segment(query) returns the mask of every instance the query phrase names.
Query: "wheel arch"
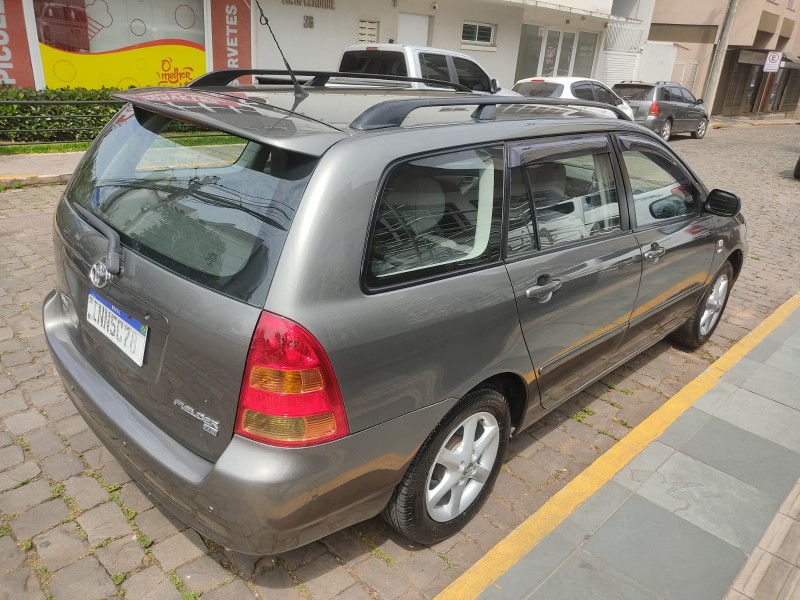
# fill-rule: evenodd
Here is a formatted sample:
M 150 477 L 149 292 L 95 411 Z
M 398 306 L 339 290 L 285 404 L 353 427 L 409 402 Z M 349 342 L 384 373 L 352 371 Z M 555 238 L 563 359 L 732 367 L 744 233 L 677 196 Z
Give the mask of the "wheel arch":
M 503 394 L 509 404 L 509 408 L 511 420 L 511 426 L 516 430 L 522 423 L 528 407 L 528 399 L 527 386 L 524 380 L 520 375 L 510 372 L 504 372 L 491 376 L 473 387 L 470 392 L 477 389 L 488 387 L 494 389 Z
M 740 249 L 736 249 L 728 256 L 727 260 L 731 262 L 734 272 L 733 280 L 736 281 L 737 280 L 743 266 L 744 258 L 744 252 Z

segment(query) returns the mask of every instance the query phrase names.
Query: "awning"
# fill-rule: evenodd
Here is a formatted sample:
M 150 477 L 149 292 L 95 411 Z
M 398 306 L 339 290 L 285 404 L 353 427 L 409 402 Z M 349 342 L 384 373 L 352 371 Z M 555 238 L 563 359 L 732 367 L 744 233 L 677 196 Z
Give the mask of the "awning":
M 794 69 L 800 69 L 800 57 L 792 53 L 788 52 L 783 52 L 783 55 L 781 64 L 781 68 Z

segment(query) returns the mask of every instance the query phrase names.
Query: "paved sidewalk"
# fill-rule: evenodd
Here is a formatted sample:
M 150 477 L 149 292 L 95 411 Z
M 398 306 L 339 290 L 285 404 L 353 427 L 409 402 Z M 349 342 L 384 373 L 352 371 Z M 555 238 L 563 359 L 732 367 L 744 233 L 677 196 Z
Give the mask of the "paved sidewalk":
M 40 154 L 0 155 L 0 185 L 7 187 L 16 183 L 27 185 L 55 183 L 66 183 L 85 152 L 71 152 Z
M 518 598 L 546 599 L 559 598 L 782 600 L 800 599 L 800 387 L 800 307 L 740 360 L 665 431 L 564 520 L 518 562 L 486 588 L 480 598 L 510 600 Z

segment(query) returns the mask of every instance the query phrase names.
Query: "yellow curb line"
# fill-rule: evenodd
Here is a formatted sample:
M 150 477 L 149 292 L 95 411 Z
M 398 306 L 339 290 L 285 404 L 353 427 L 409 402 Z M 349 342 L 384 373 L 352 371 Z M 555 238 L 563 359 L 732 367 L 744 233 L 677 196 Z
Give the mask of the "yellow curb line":
M 438 595 L 435 600 L 458 600 L 475 599 L 498 578 L 522 558 L 586 500 L 595 493 L 702 396 L 713 387 L 725 373 L 800 307 L 800 293 L 784 303 L 763 322 L 730 349 L 701 374 L 683 388 L 552 497 L 536 512 L 496 545 L 482 558 Z

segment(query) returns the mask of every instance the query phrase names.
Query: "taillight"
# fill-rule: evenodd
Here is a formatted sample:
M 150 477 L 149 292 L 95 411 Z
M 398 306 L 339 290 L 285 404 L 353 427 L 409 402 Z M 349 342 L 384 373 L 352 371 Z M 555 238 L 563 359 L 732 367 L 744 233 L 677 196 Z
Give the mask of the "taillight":
M 249 350 L 240 394 L 235 433 L 263 443 L 280 446 L 307 446 L 333 440 L 347 435 L 349 430 L 340 391 L 330 363 L 323 349 L 314 337 L 300 325 L 282 317 L 263 311 L 260 317 Z
M 657 101 L 653 100 L 651 103 L 649 110 L 648 115 L 653 116 L 658 116 L 660 115 L 660 111 L 659 106 Z

